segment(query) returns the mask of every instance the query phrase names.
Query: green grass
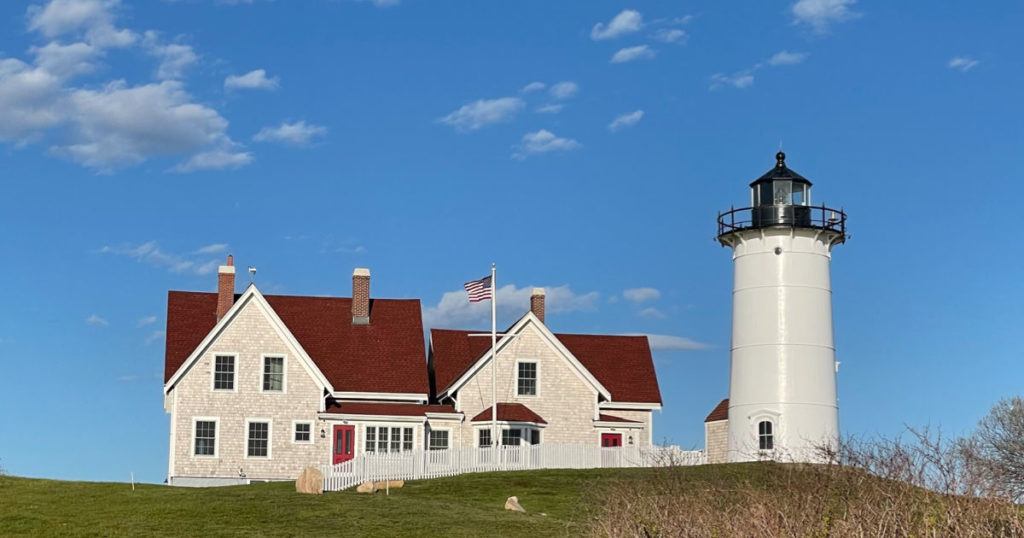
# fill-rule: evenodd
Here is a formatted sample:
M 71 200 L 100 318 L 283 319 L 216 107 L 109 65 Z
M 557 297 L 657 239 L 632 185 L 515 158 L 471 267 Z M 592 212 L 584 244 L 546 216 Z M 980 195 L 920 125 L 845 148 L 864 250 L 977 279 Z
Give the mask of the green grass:
M 559 470 L 469 474 L 455 477 L 411 482 L 390 494 L 360 495 L 351 490 L 318 496 L 296 494 L 293 482 L 268 483 L 245 486 L 197 489 L 138 484 L 134 493 L 129 484 L 56 481 L 0 476 L 0 536 L 23 535 L 124 535 L 365 536 L 555 536 L 578 535 L 596 493 L 620 481 L 643 481 L 652 477 L 653 469 L 597 469 L 593 470 Z M 773 465 L 743 464 L 677 468 L 684 483 L 725 485 L 738 483 L 765 484 L 772 482 Z M 523 514 L 503 510 L 505 500 L 515 494 L 529 513 Z
M 584 471 L 569 470 L 471 474 L 441 479 L 407 482 L 405 488 L 385 494 L 361 495 L 351 490 L 319 496 L 296 494 L 293 482 L 204 489 L 173 488 L 153 485 L 137 485 L 134 493 L 129 484 L 73 482 L 7 477 L 0 477 L 0 535 L 196 535 L 409 536 L 439 535 L 450 536 L 512 535 L 533 537 L 575 535 L 587 493 L 613 481 L 642 479 L 647 469 L 601 469 Z M 510 512 L 502 509 L 507 496 L 517 495 L 528 514 Z

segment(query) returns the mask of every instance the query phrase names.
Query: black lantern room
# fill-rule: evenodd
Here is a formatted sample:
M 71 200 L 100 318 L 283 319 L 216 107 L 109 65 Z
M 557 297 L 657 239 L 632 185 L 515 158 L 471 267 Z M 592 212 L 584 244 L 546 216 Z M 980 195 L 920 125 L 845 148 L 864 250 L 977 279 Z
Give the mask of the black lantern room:
M 811 182 L 785 165 L 785 153 L 780 151 L 776 155 L 776 166 L 751 183 L 752 217 L 753 228 L 777 225 L 800 226 L 810 226 Z
M 733 208 L 718 215 L 719 239 L 724 244 L 732 233 L 743 230 L 780 227 L 795 228 L 815 228 L 835 233 L 837 242 L 843 242 L 845 238 L 845 214 L 842 210 L 829 208 L 822 205 L 813 206 L 811 196 L 811 181 L 787 167 L 785 162 L 786 154 L 780 151 L 776 155 L 776 166 L 751 183 L 751 207 L 741 208 Z

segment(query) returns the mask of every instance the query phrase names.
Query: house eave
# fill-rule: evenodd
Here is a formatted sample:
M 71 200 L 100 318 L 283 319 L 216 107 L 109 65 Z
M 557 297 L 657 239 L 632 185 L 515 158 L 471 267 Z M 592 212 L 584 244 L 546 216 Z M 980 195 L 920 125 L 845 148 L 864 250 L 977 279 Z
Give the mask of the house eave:
M 631 410 L 662 410 L 662 403 L 630 402 L 625 402 L 605 401 L 598 404 L 599 409 L 608 410 L 608 409 Z

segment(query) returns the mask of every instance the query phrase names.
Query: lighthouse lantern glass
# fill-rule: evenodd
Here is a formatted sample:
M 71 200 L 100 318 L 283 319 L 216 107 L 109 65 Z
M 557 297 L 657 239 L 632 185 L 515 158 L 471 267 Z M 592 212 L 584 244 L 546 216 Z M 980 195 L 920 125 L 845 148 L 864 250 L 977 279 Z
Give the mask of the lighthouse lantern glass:
M 788 205 L 791 203 L 792 191 L 792 181 L 774 181 L 774 205 Z

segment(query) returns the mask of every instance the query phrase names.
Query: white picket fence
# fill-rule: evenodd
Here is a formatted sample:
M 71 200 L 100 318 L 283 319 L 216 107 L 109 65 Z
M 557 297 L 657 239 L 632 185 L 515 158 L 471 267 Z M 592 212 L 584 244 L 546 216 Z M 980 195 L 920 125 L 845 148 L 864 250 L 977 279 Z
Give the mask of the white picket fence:
M 676 447 L 629 447 L 603 448 L 599 446 L 564 444 L 540 444 L 534 445 L 475 448 L 456 448 L 444 450 L 417 450 L 394 453 L 363 453 L 344 463 L 323 467 L 324 491 L 341 491 L 366 481 L 427 479 L 476 472 L 546 469 L 580 469 L 630 467 L 681 466 L 699 465 L 705 463 L 704 453 L 700 451 L 684 451 Z

